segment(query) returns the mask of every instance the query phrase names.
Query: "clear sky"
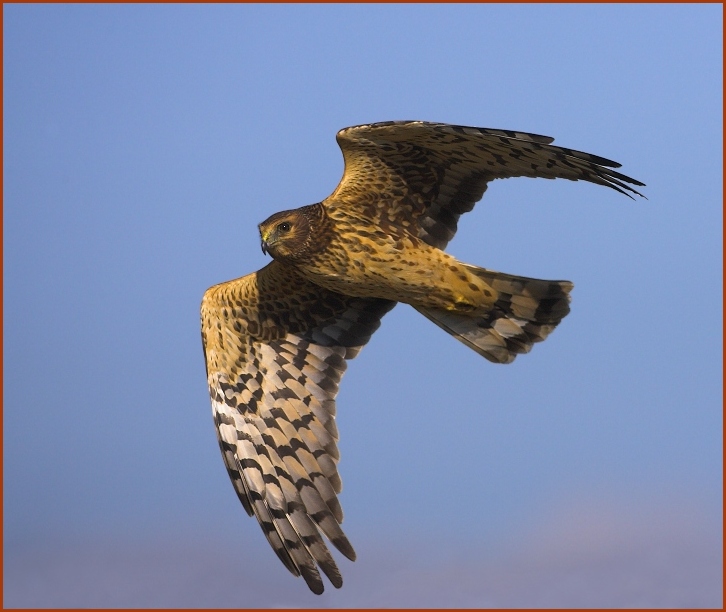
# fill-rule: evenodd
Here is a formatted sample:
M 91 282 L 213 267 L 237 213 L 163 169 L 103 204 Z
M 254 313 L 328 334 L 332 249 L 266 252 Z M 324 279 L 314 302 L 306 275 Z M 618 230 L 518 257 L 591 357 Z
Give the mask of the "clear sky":
M 721 5 L 176 5 L 4 5 L 4 605 L 9 606 L 491 606 L 720 607 L 722 603 L 722 11 Z M 338 399 L 344 527 L 359 555 L 354 564 L 338 556 L 346 584 L 317 598 L 284 569 L 237 500 L 222 464 L 213 429 L 200 340 L 198 307 L 205 288 L 263 267 L 256 224 L 274 212 L 319 201 L 333 192 L 343 170 L 334 133 L 345 126 L 392 119 L 416 119 L 535 132 L 556 137 L 556 143 L 618 160 L 627 174 L 645 182 L 648 200 L 633 201 L 605 187 L 566 181 L 516 179 L 494 182 L 474 211 L 464 217 L 449 251 L 463 261 L 514 274 L 575 282 L 571 313 L 547 341 L 506 367 L 490 364 L 403 304 L 386 316 L 379 331 L 348 369 Z

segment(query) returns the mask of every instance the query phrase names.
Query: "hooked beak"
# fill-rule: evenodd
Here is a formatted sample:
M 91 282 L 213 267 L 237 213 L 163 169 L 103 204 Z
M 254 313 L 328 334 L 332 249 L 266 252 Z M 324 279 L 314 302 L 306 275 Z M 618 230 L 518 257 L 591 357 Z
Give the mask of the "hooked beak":
M 267 255 L 269 251 L 269 245 L 268 240 L 270 236 L 270 231 L 264 231 L 260 227 L 261 249 L 264 255 Z

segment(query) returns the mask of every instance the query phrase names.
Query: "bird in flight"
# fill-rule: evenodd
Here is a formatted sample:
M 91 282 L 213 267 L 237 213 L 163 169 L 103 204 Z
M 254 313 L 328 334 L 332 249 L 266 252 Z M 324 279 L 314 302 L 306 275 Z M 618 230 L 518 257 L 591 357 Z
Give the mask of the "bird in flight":
M 223 459 L 239 499 L 248 514 L 255 516 L 275 553 L 292 574 L 303 577 L 311 591 L 319 595 L 325 589 L 319 570 L 339 589 L 343 578 L 321 534 L 348 559 L 355 560 L 355 552 L 341 528 L 343 514 L 337 495 L 341 489 L 338 459 L 335 397 L 348 360 L 355 357 L 397 302 L 406 303 L 491 362 L 508 363 L 547 337 L 569 311 L 571 282 L 541 280 L 505 274 L 460 262 L 443 251 L 456 232 L 459 216 L 472 210 L 491 180 L 518 176 L 582 180 L 612 188 L 631 197 L 642 183 L 616 171 L 620 164 L 601 157 L 552 145 L 553 138 L 520 132 L 415 121 L 393 121 L 345 128 L 336 135 L 346 167 L 336 190 L 322 202 L 274 214 L 259 225 L 263 252 L 271 255 L 274 261 L 255 273 L 211 287 L 205 292 L 201 307 L 202 336 L 213 415 Z

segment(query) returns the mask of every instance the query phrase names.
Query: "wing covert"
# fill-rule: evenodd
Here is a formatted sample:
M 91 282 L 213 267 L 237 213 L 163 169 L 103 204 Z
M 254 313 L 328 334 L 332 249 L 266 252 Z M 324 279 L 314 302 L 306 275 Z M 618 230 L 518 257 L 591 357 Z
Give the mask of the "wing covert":
M 230 478 L 247 513 L 255 516 L 280 560 L 294 575 L 302 575 L 313 593 L 323 592 L 318 566 L 336 587 L 343 585 L 341 575 L 320 533 L 324 533 L 336 548 L 351 560 L 356 554 L 339 525 L 344 517 L 337 497 L 342 485 L 337 469 L 338 454 L 335 418 L 335 396 L 348 359 L 353 358 L 380 324 L 380 318 L 396 304 L 391 301 L 343 297 L 314 285 L 275 261 L 258 272 L 208 289 L 202 301 L 202 332 L 210 394 L 219 444 Z

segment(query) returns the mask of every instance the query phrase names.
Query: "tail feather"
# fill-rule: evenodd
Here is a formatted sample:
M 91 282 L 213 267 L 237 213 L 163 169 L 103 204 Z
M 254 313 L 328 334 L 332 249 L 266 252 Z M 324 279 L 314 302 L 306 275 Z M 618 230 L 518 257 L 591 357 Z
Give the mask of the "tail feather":
M 468 270 L 489 284 L 500 294 L 491 311 L 482 316 L 429 308 L 417 308 L 418 311 L 456 338 L 490 361 L 498 363 L 511 363 L 518 354 L 529 352 L 535 342 L 542 342 L 569 312 L 570 292 L 574 285 L 568 281 L 548 281 L 505 274 L 467 265 Z

